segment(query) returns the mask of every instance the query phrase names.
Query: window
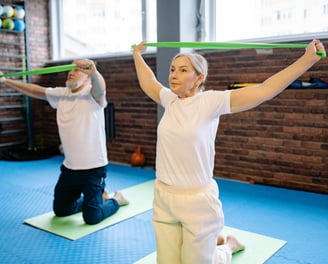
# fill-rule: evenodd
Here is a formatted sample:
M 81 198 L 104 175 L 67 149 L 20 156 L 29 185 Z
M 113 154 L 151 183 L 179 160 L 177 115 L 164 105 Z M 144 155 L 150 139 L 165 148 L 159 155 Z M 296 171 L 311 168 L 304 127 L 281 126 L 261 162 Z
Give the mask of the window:
M 98 56 L 107 55 L 112 53 L 129 52 L 132 44 L 137 43 L 145 38 L 150 42 L 156 42 L 156 1 L 152 0 L 67 0 L 50 0 L 52 9 L 53 47 L 53 59 L 61 59 L 85 56 Z
M 51 8 L 51 22 L 53 46 L 53 59 L 68 59 L 66 58 L 116 55 L 123 52 L 130 52 L 131 45 L 144 39 L 150 42 L 157 42 L 157 11 L 156 2 L 161 0 L 49 0 Z M 328 0 L 212 0 L 198 0 L 199 6 L 197 13 L 200 23 L 196 25 L 199 35 L 199 41 L 209 41 L 226 42 L 230 41 L 251 42 L 276 42 L 306 40 L 314 38 L 327 38 L 328 28 Z
M 327 38 L 328 12 L 328 0 L 322 0 L 249 0 L 201 0 L 206 3 L 207 9 L 216 11 L 209 11 L 210 16 L 210 20 L 206 20 L 206 30 L 214 35 L 206 34 L 206 41 L 250 41 L 273 41 L 298 40 L 316 38 Z

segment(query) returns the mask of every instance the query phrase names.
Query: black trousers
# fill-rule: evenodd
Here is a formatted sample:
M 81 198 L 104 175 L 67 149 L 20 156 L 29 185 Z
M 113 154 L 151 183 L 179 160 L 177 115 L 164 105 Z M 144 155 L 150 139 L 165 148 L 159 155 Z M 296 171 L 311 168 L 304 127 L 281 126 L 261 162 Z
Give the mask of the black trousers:
M 88 224 L 96 224 L 108 217 L 116 213 L 119 208 L 118 202 L 114 199 L 103 201 L 102 195 L 105 187 L 106 167 L 102 167 L 85 170 L 71 170 L 62 165 L 61 168 L 61 173 L 55 187 L 53 207 L 54 213 L 58 216 L 67 216 L 82 211 L 84 221 Z

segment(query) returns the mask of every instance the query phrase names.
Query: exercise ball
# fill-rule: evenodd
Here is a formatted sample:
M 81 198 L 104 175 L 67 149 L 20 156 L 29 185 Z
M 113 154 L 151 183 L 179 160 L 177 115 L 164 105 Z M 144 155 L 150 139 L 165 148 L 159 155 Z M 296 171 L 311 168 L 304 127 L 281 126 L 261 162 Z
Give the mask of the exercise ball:
M 14 30 L 17 31 L 21 32 L 24 31 L 25 27 L 25 24 L 22 20 L 16 19 L 14 21 Z
M 0 3 L 0 17 L 2 15 L 3 11 L 3 7 Z
M 25 15 L 25 10 L 21 7 L 16 7 L 14 10 L 14 17 L 18 19 L 23 19 Z
M 0 29 L 2 26 L 2 19 L 0 19 Z
M 2 24 L 2 28 L 9 30 L 13 30 L 14 28 L 14 21 L 12 19 L 8 18 L 7 18 L 3 20 Z
M 9 5 L 5 5 L 4 7 L 3 5 L 3 9 L 2 16 L 7 17 L 12 17 L 14 15 L 14 11 L 13 7 Z

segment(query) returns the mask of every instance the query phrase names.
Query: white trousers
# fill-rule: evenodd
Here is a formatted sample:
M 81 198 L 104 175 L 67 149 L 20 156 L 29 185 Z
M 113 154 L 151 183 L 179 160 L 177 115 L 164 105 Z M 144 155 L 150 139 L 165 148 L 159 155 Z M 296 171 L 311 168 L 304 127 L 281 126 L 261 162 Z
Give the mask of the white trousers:
M 155 185 L 153 209 L 153 223 L 156 235 L 157 251 L 157 264 L 230 264 L 232 255 L 230 248 L 225 245 L 220 246 L 216 246 L 217 238 L 224 225 L 224 218 L 221 203 L 218 197 L 218 186 L 214 179 L 208 186 L 197 188 L 182 188 L 169 186 L 157 180 L 156 179 Z

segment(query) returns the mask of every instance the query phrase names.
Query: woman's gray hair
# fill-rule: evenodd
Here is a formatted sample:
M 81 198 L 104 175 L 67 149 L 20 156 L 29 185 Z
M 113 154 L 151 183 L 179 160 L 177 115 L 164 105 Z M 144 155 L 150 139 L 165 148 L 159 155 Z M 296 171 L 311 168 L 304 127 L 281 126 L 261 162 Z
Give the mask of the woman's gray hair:
M 207 77 L 208 71 L 208 65 L 207 61 L 202 55 L 195 53 L 180 53 L 176 55 L 175 55 L 173 59 L 172 58 L 172 63 L 176 58 L 181 57 L 187 57 L 190 61 L 193 67 L 198 75 L 203 74 L 204 76 L 203 82 L 200 84 L 199 88 L 200 90 L 204 90 L 205 88 L 205 84 L 204 86 Z

